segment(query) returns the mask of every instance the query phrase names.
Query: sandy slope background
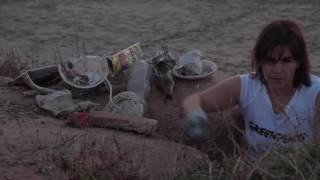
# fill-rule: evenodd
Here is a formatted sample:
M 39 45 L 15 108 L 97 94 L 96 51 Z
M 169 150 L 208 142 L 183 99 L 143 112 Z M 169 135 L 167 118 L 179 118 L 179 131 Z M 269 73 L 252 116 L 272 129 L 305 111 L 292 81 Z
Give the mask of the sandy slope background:
M 231 74 L 247 70 L 250 53 L 258 33 L 265 24 L 276 18 L 290 18 L 298 21 L 304 31 L 315 68 L 319 68 L 316 60 L 319 55 L 319 12 L 319 2 L 315 0 L 295 1 L 270 1 L 262 2 L 250 0 L 246 1 L 235 0 L 221 1 L 204 1 L 180 0 L 174 1 L 140 0 L 134 1 L 124 0 L 116 1 L 110 0 L 76 1 L 68 0 L 64 1 L 58 0 L 49 1 L 45 0 L 18 0 L 8 1 L 2 0 L 0 7 L 1 47 L 7 48 L 16 47 L 20 53 L 28 57 L 32 56 L 35 66 L 54 62 L 54 52 L 58 46 L 64 59 L 77 55 L 77 46 L 83 47 L 84 43 L 88 54 L 104 55 L 120 50 L 135 42 L 141 42 L 144 47 L 146 56 L 151 55 L 159 45 L 167 45 L 176 57 L 191 49 L 199 49 L 206 58 L 216 62 L 219 66 L 222 73 Z
M 301 26 L 304 32 L 314 72 L 320 74 L 320 1 L 312 0 L 255 1 L 251 0 L 217 0 L 213 1 L 205 0 L 177 0 L 173 1 L 165 0 L 76 0 L 0 0 L 0 35 L 1 61 L 5 60 L 7 52 L 13 52 L 20 58 L 13 58 L 20 66 L 35 67 L 58 63 L 80 54 L 101 55 L 111 54 L 136 42 L 141 42 L 146 58 L 151 57 L 159 46 L 163 45 L 167 46 L 176 59 L 183 53 L 192 49 L 198 49 L 202 52 L 205 59 L 212 60 L 218 65 L 219 69 L 215 76 L 203 81 L 186 82 L 177 80 L 177 84 L 174 92 L 174 100 L 168 103 L 161 98 L 161 93 L 154 89 L 149 99 L 150 108 L 146 116 L 159 119 L 159 128 L 154 138 L 146 138 L 116 131 L 97 129 L 82 130 L 66 127 L 63 122 L 55 120 L 37 109 L 32 98 L 26 98 L 22 97 L 20 88 L 9 88 L 1 85 L 0 118 L 1 122 L 0 131 L 0 179 L 58 179 L 70 179 L 71 175 L 62 170 L 57 164 L 63 162 L 61 153 L 70 154 L 68 150 L 63 149 L 68 142 L 72 142 L 73 153 L 87 148 L 83 144 L 99 144 L 98 148 L 86 153 L 93 157 L 102 149 L 107 149 L 111 155 L 104 160 L 108 162 L 120 162 L 121 165 L 99 163 L 109 168 L 119 169 L 116 173 L 124 175 L 123 179 L 137 178 L 156 179 L 164 179 L 171 178 L 180 169 L 191 167 L 196 160 L 202 160 L 208 158 L 203 154 L 188 146 L 181 146 L 175 142 L 179 141 L 179 128 L 181 116 L 181 100 L 190 93 L 201 90 L 222 79 L 232 75 L 249 71 L 250 63 L 250 53 L 259 32 L 266 23 L 278 18 L 289 18 L 297 21 Z M 213 131 L 214 140 L 224 143 L 224 139 L 218 140 L 217 131 Z M 0 75 L 9 74 L 5 69 L 1 69 Z M 79 140 L 82 145 L 80 149 L 76 144 Z M 57 147 L 56 152 L 52 152 L 52 146 Z M 207 152 L 207 147 L 201 152 Z M 80 161 L 73 160 L 81 165 Z M 122 159 L 129 160 L 124 163 Z

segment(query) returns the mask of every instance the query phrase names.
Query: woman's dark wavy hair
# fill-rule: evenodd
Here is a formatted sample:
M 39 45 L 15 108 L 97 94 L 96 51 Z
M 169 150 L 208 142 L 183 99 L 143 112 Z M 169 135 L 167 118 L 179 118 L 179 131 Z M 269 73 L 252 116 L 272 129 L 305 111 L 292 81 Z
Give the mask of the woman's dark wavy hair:
M 293 87 L 298 87 L 303 84 L 303 85 L 310 86 L 311 84 L 310 75 L 310 63 L 308 58 L 308 54 L 303 34 L 299 26 L 294 22 L 290 20 L 276 20 L 267 25 L 262 31 L 258 37 L 258 39 L 252 53 L 252 61 L 251 68 L 254 73 L 253 77 L 257 77 L 264 83 L 266 83 L 263 75 L 261 66 L 265 61 L 268 54 L 277 46 L 288 47 L 295 61 L 297 61 L 299 65 L 295 73 L 293 83 Z

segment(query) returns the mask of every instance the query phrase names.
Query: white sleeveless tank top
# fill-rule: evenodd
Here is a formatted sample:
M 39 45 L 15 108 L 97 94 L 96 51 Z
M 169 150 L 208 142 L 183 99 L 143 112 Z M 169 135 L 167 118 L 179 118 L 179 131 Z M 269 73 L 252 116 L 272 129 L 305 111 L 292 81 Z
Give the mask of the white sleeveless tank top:
M 285 107 L 284 113 L 275 114 L 265 86 L 258 78 L 253 78 L 249 75 L 240 75 L 241 84 L 240 105 L 245 122 L 245 134 L 248 142 L 252 149 L 258 153 L 265 152 L 270 146 L 275 147 L 286 147 L 293 143 L 305 143 L 313 137 L 313 121 L 316 111 L 316 97 L 320 89 L 320 79 L 312 74 L 311 79 L 312 85 L 308 87 L 307 86 L 303 86 L 297 89 L 289 102 Z

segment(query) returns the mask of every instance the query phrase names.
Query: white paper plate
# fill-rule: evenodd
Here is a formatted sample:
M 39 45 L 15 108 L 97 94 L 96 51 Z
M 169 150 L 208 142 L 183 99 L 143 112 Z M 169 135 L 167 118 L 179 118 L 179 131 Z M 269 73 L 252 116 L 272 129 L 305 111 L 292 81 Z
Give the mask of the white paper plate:
M 173 68 L 173 75 L 178 78 L 190 80 L 196 80 L 205 78 L 214 74 L 218 69 L 217 65 L 214 62 L 206 60 L 202 60 L 203 66 L 203 70 L 202 74 L 198 75 L 183 75 L 179 73 L 176 69 L 176 67 Z

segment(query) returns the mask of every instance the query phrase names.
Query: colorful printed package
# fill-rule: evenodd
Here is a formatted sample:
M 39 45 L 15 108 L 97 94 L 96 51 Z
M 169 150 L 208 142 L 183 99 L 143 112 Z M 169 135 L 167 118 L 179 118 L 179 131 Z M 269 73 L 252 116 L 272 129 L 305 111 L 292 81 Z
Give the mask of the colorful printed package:
M 137 59 L 141 58 L 143 54 L 142 51 L 141 47 L 139 43 L 135 43 L 127 48 L 120 51 L 108 57 L 108 61 L 109 65 L 110 66 L 114 76 L 116 76 L 122 72 L 123 71 L 129 68 Z

